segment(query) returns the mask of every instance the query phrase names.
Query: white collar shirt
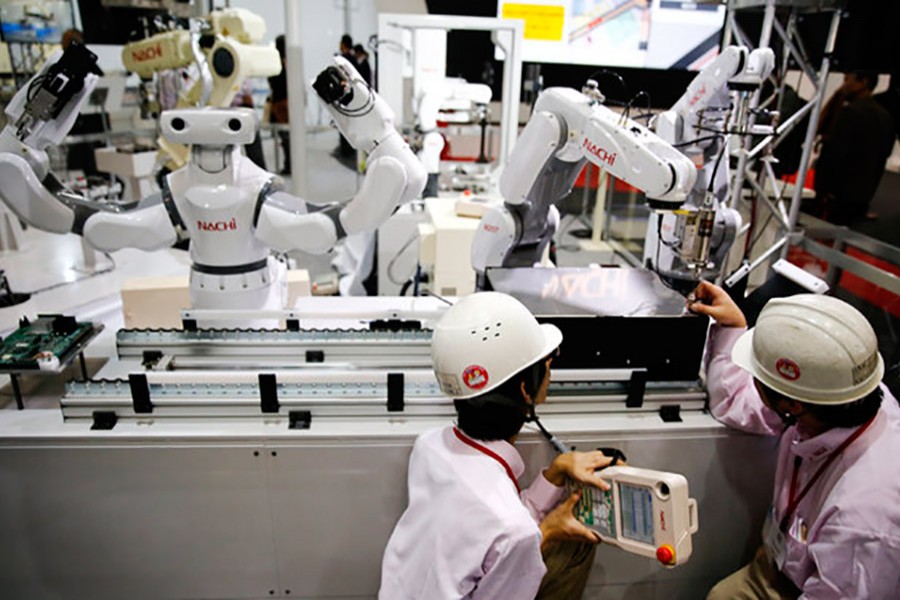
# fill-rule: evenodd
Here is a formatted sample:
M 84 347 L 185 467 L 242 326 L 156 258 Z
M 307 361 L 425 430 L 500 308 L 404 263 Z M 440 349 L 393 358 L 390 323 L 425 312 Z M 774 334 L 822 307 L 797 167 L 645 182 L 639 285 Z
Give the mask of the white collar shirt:
M 379 599 L 386 600 L 426 599 L 527 599 L 535 596 L 545 571 L 540 549 L 541 537 L 538 523 L 563 497 L 566 488 L 551 485 L 541 474 L 520 496 L 503 463 L 461 440 L 452 426 L 423 433 L 416 441 L 410 459 L 408 474 L 409 505 L 396 526 L 385 551 Z M 517 480 L 526 467 L 517 450 L 506 441 L 474 441 L 504 461 Z

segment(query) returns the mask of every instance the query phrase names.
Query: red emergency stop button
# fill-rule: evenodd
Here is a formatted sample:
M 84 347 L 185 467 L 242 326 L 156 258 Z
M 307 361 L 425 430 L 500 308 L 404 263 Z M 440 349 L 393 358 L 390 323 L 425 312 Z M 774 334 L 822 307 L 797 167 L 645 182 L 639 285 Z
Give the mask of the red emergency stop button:
M 676 559 L 674 550 L 669 544 L 664 544 L 658 548 L 656 552 L 656 556 L 660 563 L 667 565 L 673 565 L 676 563 Z

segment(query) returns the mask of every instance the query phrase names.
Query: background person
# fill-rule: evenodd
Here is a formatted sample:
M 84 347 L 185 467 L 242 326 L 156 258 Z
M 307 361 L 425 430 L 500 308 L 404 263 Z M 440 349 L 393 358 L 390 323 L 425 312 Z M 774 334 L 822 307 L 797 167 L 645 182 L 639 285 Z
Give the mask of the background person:
M 282 68 L 280 73 L 267 79 L 271 90 L 269 115 L 271 123 L 285 125 L 289 123 L 287 79 L 286 71 L 287 67 L 286 60 L 286 44 L 285 37 L 283 34 L 276 37 L 275 46 L 281 58 Z M 284 157 L 284 165 L 279 174 L 291 175 L 290 132 L 278 130 L 277 136 L 281 143 Z
M 891 115 L 871 96 L 879 78 L 875 72 L 858 71 L 845 74 L 844 82 L 829 100 L 822 112 L 818 128 L 820 151 L 815 168 L 815 190 L 818 215 L 837 225 L 851 225 L 866 219 L 870 202 L 875 194 L 894 144 L 894 126 Z
M 505 294 L 486 292 L 467 296 L 451 307 L 436 325 L 432 340 L 432 355 L 435 374 L 443 392 L 454 399 L 459 424 L 429 431 L 417 438 L 410 458 L 408 475 L 409 505 L 397 524 L 385 550 L 379 596 L 383 600 L 471 598 L 482 599 L 580 598 L 585 586 L 599 536 L 576 520 L 572 512 L 581 494 L 568 494 L 564 486 L 566 477 L 608 490 L 596 472 L 612 461 L 600 452 L 560 454 L 528 487 L 520 490 L 519 478 L 526 469 L 514 444 L 524 423 L 534 416 L 534 408 L 546 399 L 552 360 L 563 338 L 558 327 L 540 324 L 520 302 Z
M 710 410 L 717 419 L 734 428 L 765 435 L 780 436 L 773 505 L 763 531 L 763 544 L 750 564 L 715 585 L 707 600 L 802 598 L 812 600 L 850 599 L 886 600 L 897 598 L 900 580 L 900 463 L 892 458 L 900 455 L 900 406 L 881 381 L 885 369 L 873 330 L 861 313 L 843 301 L 831 297 L 808 294 L 770 300 L 760 314 L 754 329 L 747 331 L 744 315 L 724 290 L 705 281 L 694 291 L 698 301 L 689 305 L 692 311 L 715 318 L 709 337 L 706 360 Z

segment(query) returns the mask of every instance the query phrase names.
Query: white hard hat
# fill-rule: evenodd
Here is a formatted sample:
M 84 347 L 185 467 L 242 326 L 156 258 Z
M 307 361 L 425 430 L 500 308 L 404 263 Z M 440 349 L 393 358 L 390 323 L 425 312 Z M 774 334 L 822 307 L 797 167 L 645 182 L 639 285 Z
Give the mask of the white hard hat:
M 871 325 L 861 313 L 847 303 L 832 297 L 813 294 L 802 294 L 770 300 L 761 311 L 755 327 L 740 338 L 733 348 L 732 360 L 768 387 L 791 398 L 813 404 L 845 404 L 866 396 L 878 386 L 884 374 L 884 363 L 877 349 L 877 340 Z
M 431 344 L 432 358 L 435 375 L 443 392 L 454 399 L 464 399 L 482 394 L 498 387 L 524 368 L 551 354 L 562 342 L 562 334 L 556 326 L 549 324 L 540 324 L 524 305 L 509 295 L 495 292 L 481 292 L 462 298 L 444 314 L 435 326 Z

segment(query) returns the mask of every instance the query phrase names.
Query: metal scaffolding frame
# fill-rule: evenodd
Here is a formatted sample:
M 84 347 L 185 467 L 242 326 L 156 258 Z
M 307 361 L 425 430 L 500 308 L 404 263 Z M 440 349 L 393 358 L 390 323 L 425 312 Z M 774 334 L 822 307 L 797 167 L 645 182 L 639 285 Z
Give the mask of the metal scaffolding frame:
M 774 77 L 779 86 L 773 95 L 761 102 L 760 91 L 750 101 L 751 112 L 761 108 L 781 109 L 787 72 L 792 67 L 799 68 L 812 84 L 815 91 L 814 96 L 799 110 L 756 143 L 750 138 L 743 139 L 737 153 L 737 165 L 732 182 L 730 206 L 737 209 L 744 194 L 745 183 L 750 185 L 750 200 L 766 207 L 777 225 L 778 231 L 772 244 L 751 262 L 745 262 L 724 280 L 726 285 L 733 286 L 757 268 L 768 263 L 775 255 L 785 256 L 795 236 L 803 189 L 807 174 L 817 127 L 817 117 L 821 110 L 837 33 L 845 0 L 728 0 L 728 15 L 722 46 L 734 43 L 761 48 L 770 47 L 774 34 L 783 46 Z M 795 185 L 788 203 L 785 198 L 787 186 L 776 178 L 770 157 L 773 151 L 802 120 L 810 114 Z M 797 26 L 800 18 L 809 13 L 832 13 L 822 61 L 817 70 L 813 66 Z M 737 22 L 737 15 L 748 10 L 763 10 L 762 29 L 758 43 L 753 43 Z M 748 223 L 739 231 L 738 240 L 747 235 L 754 223 Z M 763 215 L 757 214 L 757 225 Z

